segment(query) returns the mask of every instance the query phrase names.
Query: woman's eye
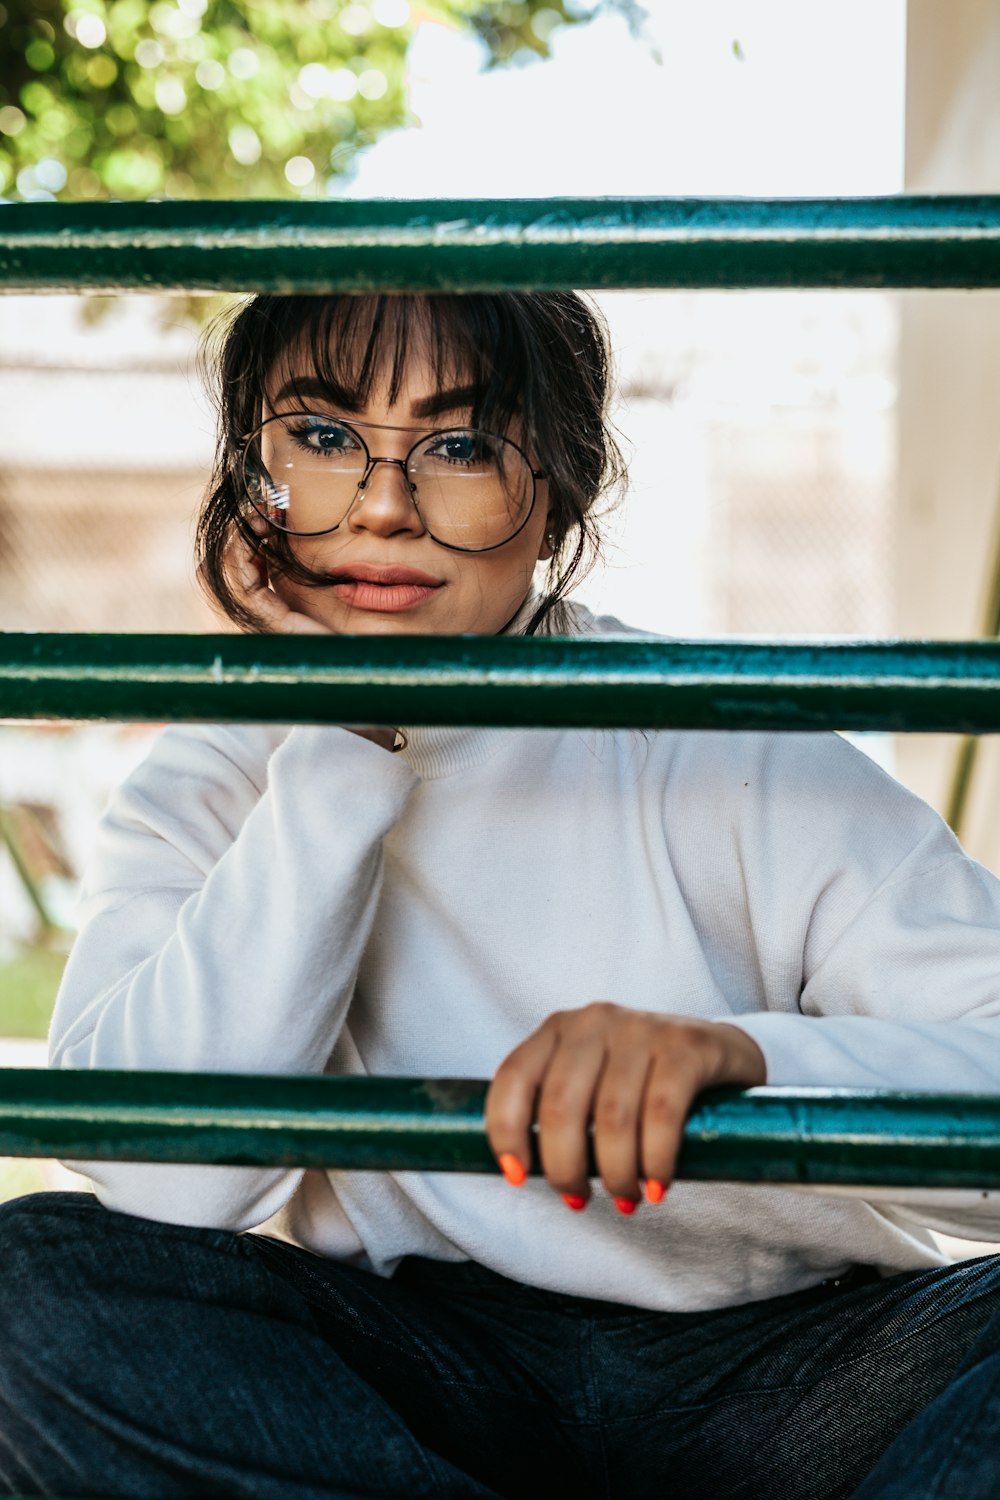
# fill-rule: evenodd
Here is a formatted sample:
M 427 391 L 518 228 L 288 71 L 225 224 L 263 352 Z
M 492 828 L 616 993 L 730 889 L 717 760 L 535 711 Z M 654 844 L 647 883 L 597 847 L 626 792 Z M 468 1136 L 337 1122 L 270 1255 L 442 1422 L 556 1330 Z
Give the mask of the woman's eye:
M 469 463 L 482 455 L 474 433 L 449 433 L 438 440 L 430 451 L 434 457 L 456 463 Z
M 341 454 L 352 453 L 358 450 L 360 446 L 358 440 L 350 430 L 341 424 L 325 420 L 309 421 L 290 429 L 290 436 L 298 446 L 312 452 L 322 454 Z

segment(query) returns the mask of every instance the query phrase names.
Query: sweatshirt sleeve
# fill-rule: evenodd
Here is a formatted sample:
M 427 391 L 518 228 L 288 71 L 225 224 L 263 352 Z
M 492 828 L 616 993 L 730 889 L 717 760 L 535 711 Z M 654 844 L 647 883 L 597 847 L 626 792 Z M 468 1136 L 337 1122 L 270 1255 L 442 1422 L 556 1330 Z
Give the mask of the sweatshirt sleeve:
M 1000 1094 L 1000 881 L 963 852 L 950 830 L 933 811 L 878 772 L 874 781 L 864 772 L 859 798 L 862 828 L 855 828 L 854 840 L 860 852 L 848 877 L 835 874 L 838 840 L 830 833 L 831 872 L 816 894 L 804 947 L 803 979 L 797 1010 L 743 1014 L 734 1020 L 760 1047 L 766 1059 L 768 1085 Z M 864 1189 L 862 1195 L 895 1218 L 974 1239 L 1000 1238 L 1000 1193 L 912 1188 L 901 1190 Z M 886 872 L 871 852 L 880 846 L 894 862 Z M 850 798 L 839 841 L 850 845 Z M 909 829 L 909 844 L 898 858 L 900 833 Z
M 402 759 L 343 729 L 197 726 L 165 730 L 151 756 L 115 796 L 100 827 L 97 849 L 81 895 L 81 926 L 57 1000 L 50 1033 L 50 1063 L 53 1067 L 234 1073 L 322 1073 L 346 1014 L 380 890 L 383 842 L 420 779 Z M 90 1176 L 104 1206 L 160 1221 L 241 1230 L 262 1222 L 284 1205 L 300 1181 L 302 1170 L 90 1162 L 73 1164 Z

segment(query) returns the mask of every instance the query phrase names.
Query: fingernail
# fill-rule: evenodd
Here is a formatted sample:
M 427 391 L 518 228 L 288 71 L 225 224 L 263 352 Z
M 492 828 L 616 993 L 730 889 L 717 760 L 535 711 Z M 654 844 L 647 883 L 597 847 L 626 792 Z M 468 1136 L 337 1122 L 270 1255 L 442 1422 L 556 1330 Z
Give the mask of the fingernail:
M 615 1205 L 619 1212 L 626 1215 L 630 1215 L 635 1212 L 637 1205 L 636 1201 L 629 1198 L 621 1197 L 615 1197 L 613 1200 Z
M 563 1194 L 562 1197 L 567 1206 L 574 1211 L 580 1212 L 586 1207 L 587 1199 L 581 1195 L 573 1194 Z
M 658 1204 L 663 1201 L 667 1190 L 665 1185 L 661 1181 L 649 1178 L 645 1180 L 645 1192 L 647 1201 L 653 1204 Z
M 502 1172 L 508 1183 L 516 1187 L 522 1185 L 526 1179 L 526 1171 L 523 1165 L 517 1157 L 510 1153 L 504 1153 L 497 1158 Z

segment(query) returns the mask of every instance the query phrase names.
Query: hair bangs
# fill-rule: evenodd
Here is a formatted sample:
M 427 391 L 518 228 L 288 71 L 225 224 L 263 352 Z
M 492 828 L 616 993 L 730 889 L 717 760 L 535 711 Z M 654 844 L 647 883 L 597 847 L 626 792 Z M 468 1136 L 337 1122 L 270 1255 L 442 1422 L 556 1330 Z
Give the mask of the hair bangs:
M 523 391 L 528 363 L 523 345 L 510 337 L 510 330 L 475 298 L 406 295 L 281 299 L 271 337 L 258 352 L 269 363 L 258 384 L 271 408 L 280 397 L 295 396 L 296 385 L 318 380 L 333 401 L 347 411 L 362 411 L 378 391 L 391 406 L 399 400 L 415 348 L 427 359 L 436 390 L 470 388 L 472 392 L 472 423 L 503 434 L 520 411 L 519 391 Z

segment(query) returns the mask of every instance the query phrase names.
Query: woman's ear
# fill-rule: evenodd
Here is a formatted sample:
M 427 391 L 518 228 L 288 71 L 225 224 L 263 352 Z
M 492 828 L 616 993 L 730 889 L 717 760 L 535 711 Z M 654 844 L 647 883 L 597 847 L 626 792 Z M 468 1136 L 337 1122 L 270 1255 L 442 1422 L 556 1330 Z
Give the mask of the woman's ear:
M 556 543 L 555 538 L 551 530 L 547 529 L 543 536 L 542 540 L 539 547 L 538 556 L 538 561 L 546 561 L 552 557 L 554 552 Z

